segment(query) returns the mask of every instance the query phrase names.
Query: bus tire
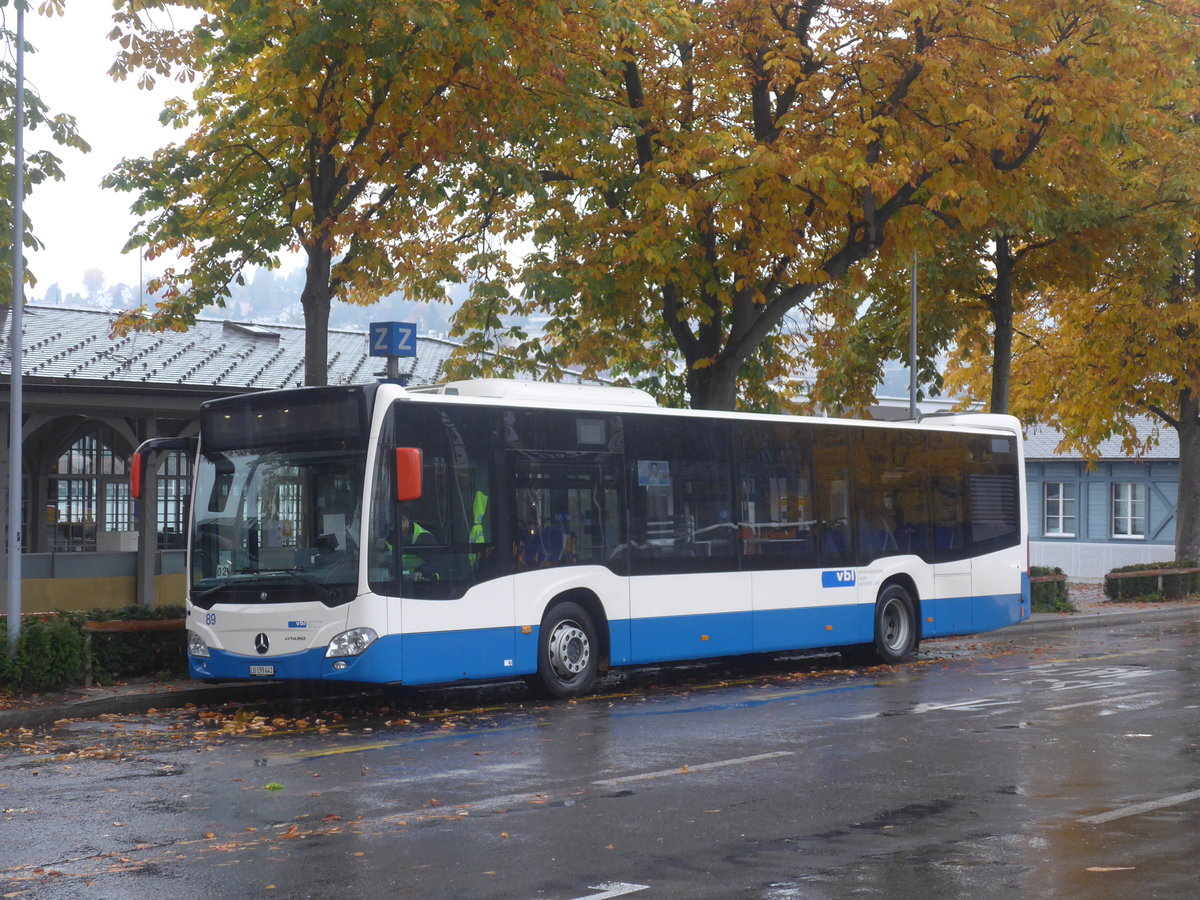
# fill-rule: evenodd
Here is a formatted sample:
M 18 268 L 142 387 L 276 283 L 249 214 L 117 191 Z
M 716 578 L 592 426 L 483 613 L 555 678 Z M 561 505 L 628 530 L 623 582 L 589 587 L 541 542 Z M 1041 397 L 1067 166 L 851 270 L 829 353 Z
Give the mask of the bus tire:
M 885 587 L 877 600 L 874 619 L 874 650 L 879 660 L 886 664 L 894 664 L 911 659 L 918 645 L 917 617 L 915 604 L 907 589 L 899 584 L 893 583 Z
M 566 601 L 552 607 L 543 619 L 538 638 L 538 674 L 531 681 L 533 688 L 557 698 L 577 697 L 584 694 L 591 688 L 599 667 L 599 644 L 592 618 L 584 608 L 574 602 Z

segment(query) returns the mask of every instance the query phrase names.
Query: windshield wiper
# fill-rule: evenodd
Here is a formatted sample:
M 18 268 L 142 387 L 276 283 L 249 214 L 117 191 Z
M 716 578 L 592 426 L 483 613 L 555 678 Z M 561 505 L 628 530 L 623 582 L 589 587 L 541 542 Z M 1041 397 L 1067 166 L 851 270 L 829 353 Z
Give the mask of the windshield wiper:
M 313 576 L 309 574 L 299 565 L 291 569 L 286 569 L 274 570 L 289 575 L 304 584 L 320 591 L 328 598 L 336 598 L 341 595 L 334 589 L 328 585 L 321 582 Z
M 193 602 L 204 599 L 214 593 L 230 586 L 228 582 L 223 583 L 198 591 L 194 587 L 191 592 L 189 599 Z
M 220 590 L 253 583 L 261 579 L 281 574 L 288 575 L 307 587 L 315 589 L 327 598 L 335 599 L 341 597 L 337 591 L 304 571 L 300 566 L 293 569 L 266 569 L 262 570 L 246 569 L 239 570 L 233 577 L 217 585 L 202 590 L 198 592 L 193 588 L 190 599 L 194 602 L 201 600 Z

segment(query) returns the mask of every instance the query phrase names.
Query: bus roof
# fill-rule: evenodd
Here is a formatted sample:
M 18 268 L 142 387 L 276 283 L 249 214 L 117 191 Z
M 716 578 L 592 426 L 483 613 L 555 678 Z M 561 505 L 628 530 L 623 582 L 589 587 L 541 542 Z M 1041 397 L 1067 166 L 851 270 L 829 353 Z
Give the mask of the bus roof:
M 999 430 L 1020 435 L 1021 427 L 1016 417 L 973 412 L 928 414 L 916 420 L 832 419 L 826 417 L 785 414 L 764 414 L 730 411 L 679 409 L 659 406 L 653 396 L 641 389 L 608 385 L 567 384 L 498 378 L 486 378 L 451 382 L 430 386 L 403 388 L 402 393 L 427 396 L 432 394 L 459 398 L 501 402 L 524 406 L 620 411 L 624 408 L 652 411 L 665 415 L 701 415 L 706 417 L 739 419 L 750 415 L 792 420 L 801 419 L 816 423 L 849 422 L 866 427 L 899 428 Z
M 646 407 L 658 408 L 657 402 L 649 393 L 636 388 L 602 385 L 569 384 L 494 378 L 457 381 L 433 386 L 407 389 L 410 393 L 434 393 L 455 396 L 491 398 L 520 403 L 552 403 L 586 407 L 590 405 Z

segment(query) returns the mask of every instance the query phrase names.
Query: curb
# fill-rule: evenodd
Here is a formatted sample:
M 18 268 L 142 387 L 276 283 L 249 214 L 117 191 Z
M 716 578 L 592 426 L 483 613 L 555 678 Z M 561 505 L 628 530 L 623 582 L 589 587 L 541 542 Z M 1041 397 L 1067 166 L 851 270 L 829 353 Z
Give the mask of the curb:
M 41 707 L 0 710 L 0 731 L 41 726 L 63 719 L 84 719 L 107 715 L 143 714 L 152 709 L 173 709 L 192 704 L 198 706 L 224 703 L 267 700 L 310 699 L 322 693 L 337 698 L 362 693 L 362 688 L 350 685 L 330 685 L 289 682 L 237 682 L 214 684 L 179 682 L 178 686 L 116 691 Z M 1134 609 L 1093 613 L 1037 613 L 1024 622 L 977 635 L 931 639 L 928 643 L 943 641 L 960 641 L 967 637 L 977 640 L 1000 640 L 1027 635 L 1142 623 L 1200 620 L 1200 603 L 1181 607 Z
M 1100 612 L 1072 613 L 1037 613 L 1025 621 L 981 636 L 1001 638 L 1010 635 L 1046 633 L 1131 624 L 1153 621 L 1158 622 L 1184 621 L 1200 619 L 1200 604 L 1189 604 L 1185 606 L 1171 606 L 1164 608 L 1145 608 Z

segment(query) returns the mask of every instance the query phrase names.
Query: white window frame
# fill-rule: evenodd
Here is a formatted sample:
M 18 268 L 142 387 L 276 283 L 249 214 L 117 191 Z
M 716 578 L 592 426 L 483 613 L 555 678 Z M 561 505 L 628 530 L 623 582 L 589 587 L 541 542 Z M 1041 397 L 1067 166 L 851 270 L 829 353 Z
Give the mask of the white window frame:
M 1077 536 L 1075 531 L 1078 521 L 1078 487 L 1075 481 L 1048 481 L 1043 483 L 1042 499 L 1043 505 L 1043 536 L 1049 538 L 1073 538 Z M 1050 497 L 1050 489 L 1057 487 L 1059 492 L 1057 497 Z M 1072 526 L 1071 530 L 1065 529 L 1068 520 Z M 1052 529 L 1052 523 L 1058 527 Z M 1052 503 L 1055 507 L 1052 512 Z
M 1145 482 L 1112 482 L 1110 493 L 1110 535 L 1115 540 L 1145 540 L 1147 523 L 1147 492 Z M 1122 526 L 1125 530 L 1121 530 L 1118 526 Z

